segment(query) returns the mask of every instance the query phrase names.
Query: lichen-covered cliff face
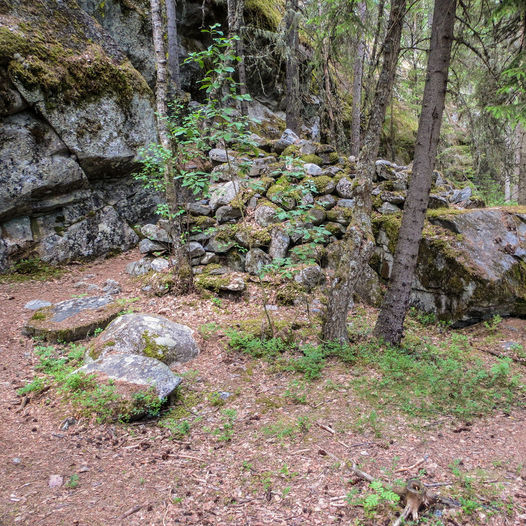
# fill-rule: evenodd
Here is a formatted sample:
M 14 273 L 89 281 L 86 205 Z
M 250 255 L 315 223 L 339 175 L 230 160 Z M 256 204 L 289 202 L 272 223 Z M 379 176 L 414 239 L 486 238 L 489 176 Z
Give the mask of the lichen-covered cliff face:
M 94 257 L 113 250 L 130 248 L 138 239 L 130 225 L 152 217 L 158 197 L 144 191 L 130 176 L 137 166 L 137 150 L 156 139 L 153 94 L 144 77 L 134 67 L 115 39 L 74 0 L 61 1 L 0 0 L 0 271 L 11 262 L 34 252 L 47 261 L 59 262 L 82 257 Z

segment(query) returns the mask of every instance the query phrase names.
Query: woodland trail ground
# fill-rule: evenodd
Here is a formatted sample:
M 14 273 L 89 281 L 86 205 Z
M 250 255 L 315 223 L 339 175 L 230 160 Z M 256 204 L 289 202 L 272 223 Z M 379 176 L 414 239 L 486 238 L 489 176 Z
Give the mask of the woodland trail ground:
M 462 499 L 462 509 L 427 518 L 420 523 L 516 525 L 526 524 L 526 411 L 523 397 L 509 410 L 500 409 L 479 418 L 455 419 L 446 414 L 423 418 L 375 405 L 356 387 L 364 371 L 330 359 L 318 380 L 310 382 L 295 372 L 273 368 L 271 364 L 225 348 L 227 339 L 220 328 L 235 327 L 240 321 L 262 315 L 255 291 L 242 300 L 208 299 L 198 296 L 151 298 L 141 294 L 140 285 L 124 272 L 125 264 L 138 258 L 135 251 L 107 260 L 69 267 L 61 277 L 46 282 L 0 283 L 0 415 L 0 525 L 161 525 L 184 524 L 215 525 L 268 525 L 391 524 L 396 514 L 383 499 L 365 515 L 363 498 L 373 491 L 349 470 L 348 461 L 355 460 L 363 470 L 387 482 L 419 475 L 428 483 L 451 483 L 437 488 L 442 495 Z M 80 293 L 72 286 L 88 274 L 90 283 L 99 284 L 110 278 L 122 283 L 121 297 L 139 297 L 132 307 L 137 311 L 157 313 L 192 327 L 200 339 L 201 355 L 178 372 L 185 374 L 181 397 L 173 412 L 163 416 L 165 428 L 155 421 L 129 424 L 100 424 L 81 415 L 76 424 L 62 430 L 64 420 L 73 415 L 72 409 L 53 388 L 24 402 L 16 391 L 34 377 L 36 359 L 32 351 L 34 343 L 20 332 L 31 313 L 23 308 L 27 301 L 38 298 L 56 302 Z M 526 348 L 525 320 L 506 319 L 495 330 L 479 326 L 458 332 L 466 336 L 472 349 L 487 346 L 497 350 L 503 341 L 514 341 Z M 273 315 L 280 320 L 294 315 L 293 308 L 280 307 Z M 360 308 L 363 324 L 376 315 L 374 309 Z M 64 484 L 52 489 L 49 484 L 51 475 L 61 475 Z M 472 350 L 490 365 L 496 361 L 490 354 Z M 432 328 L 420 330 L 439 340 L 446 337 Z M 381 379 L 376 371 L 367 372 L 373 381 Z M 516 366 L 524 382 L 525 367 Z M 223 402 L 218 393 L 232 394 Z

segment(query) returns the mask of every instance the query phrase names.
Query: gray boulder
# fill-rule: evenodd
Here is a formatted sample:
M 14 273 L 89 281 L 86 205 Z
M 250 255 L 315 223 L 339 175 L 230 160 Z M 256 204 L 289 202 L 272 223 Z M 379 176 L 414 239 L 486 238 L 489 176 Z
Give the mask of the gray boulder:
M 203 247 L 200 243 L 192 241 L 186 245 L 186 247 L 187 251 L 190 258 L 194 259 L 195 258 L 200 258 L 205 255 L 205 251 Z
M 321 167 L 313 163 L 305 163 L 304 166 L 305 173 L 310 176 L 318 176 L 322 174 L 322 171 Z
M 216 186 L 211 192 L 209 204 L 212 210 L 216 210 L 219 206 L 228 205 L 236 197 L 241 190 L 241 186 L 239 182 L 235 181 L 229 181 L 229 182 L 222 184 Z
M 323 271 L 319 265 L 311 265 L 301 269 L 298 273 L 295 274 L 294 279 L 297 283 L 301 285 L 310 291 L 318 285 L 322 284 L 325 279 L 325 275 Z
M 83 366 L 76 371 L 87 374 L 93 374 L 122 383 L 141 388 L 153 388 L 160 399 L 169 398 L 173 391 L 181 384 L 182 379 L 174 374 L 168 366 L 154 358 L 133 354 L 110 354 L 88 363 Z
M 199 354 L 199 348 L 193 336 L 193 332 L 189 327 L 174 322 L 161 316 L 146 314 L 126 314 L 114 320 L 94 341 L 89 350 L 89 356 L 97 359 L 111 354 L 140 355 L 155 359 L 171 366 L 191 360 Z
M 133 276 L 140 276 L 146 274 L 152 270 L 151 261 L 144 258 L 143 259 L 127 264 L 126 269 L 127 273 Z
M 353 190 L 354 186 L 352 181 L 345 177 L 344 177 L 336 184 L 336 192 L 341 198 L 350 199 L 353 197 Z
M 216 212 L 216 218 L 219 223 L 223 223 L 241 218 L 241 209 L 233 207 L 228 205 L 224 205 L 219 207 Z
M 447 211 L 430 217 L 431 233 L 424 236 L 420 246 L 419 257 L 411 297 L 412 304 L 422 310 L 435 313 L 441 319 L 453 321 L 455 326 L 461 326 L 489 318 L 495 315 L 524 317 L 526 312 L 526 215 L 503 209 L 481 209 L 483 210 Z M 397 231 L 392 228 L 379 228 L 376 242 L 384 238 L 375 257 L 375 269 L 386 279 L 389 275 Z M 394 224 L 391 219 L 385 218 L 378 221 Z
M 166 245 L 164 245 L 149 239 L 144 239 L 139 242 L 139 251 L 143 254 L 148 254 L 156 252 L 165 252 L 167 249 Z
M 42 338 L 49 341 L 63 341 L 68 342 L 82 339 L 91 334 L 97 329 L 104 328 L 118 315 L 123 308 L 109 296 L 93 296 L 62 301 L 56 304 L 38 309 L 24 326 L 23 333 L 29 336 Z
M 278 222 L 277 213 L 281 209 L 267 205 L 261 205 L 256 207 L 255 214 L 255 220 L 260 226 L 265 227 Z
M 228 158 L 226 150 L 221 148 L 215 148 L 211 150 L 210 149 L 209 156 L 210 160 L 221 163 L 226 163 L 228 160 Z
M 158 242 L 165 243 L 171 243 L 170 237 L 167 231 L 160 226 L 156 224 L 146 224 L 141 227 L 141 232 L 147 239 Z
M 272 260 L 285 258 L 291 241 L 290 237 L 283 229 L 279 228 L 273 228 L 271 235 L 271 242 L 269 248 L 269 255 L 272 259 Z
M 262 250 L 258 248 L 255 248 L 248 251 L 246 255 L 245 266 L 245 270 L 251 274 L 256 275 L 260 273 L 264 266 L 269 264 L 272 262 L 272 258 Z

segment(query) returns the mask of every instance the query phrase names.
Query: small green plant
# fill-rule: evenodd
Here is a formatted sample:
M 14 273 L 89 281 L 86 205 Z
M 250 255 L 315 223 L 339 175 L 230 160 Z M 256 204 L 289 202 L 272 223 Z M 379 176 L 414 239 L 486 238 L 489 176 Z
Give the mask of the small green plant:
M 225 400 L 218 391 L 213 391 L 208 395 L 208 399 L 211 405 L 214 406 L 222 406 L 225 404 Z
M 484 322 L 484 326 L 489 332 L 494 333 L 497 331 L 499 325 L 502 321 L 503 320 L 501 316 L 499 315 L 494 315 L 492 319 Z
M 352 491 L 347 494 L 347 500 L 350 505 L 355 506 L 362 506 L 366 517 L 370 518 L 374 518 L 379 508 L 386 506 L 392 508 L 400 501 L 400 497 L 390 489 L 386 487 L 379 481 L 374 481 L 370 483 L 369 488 L 373 491 L 362 497 L 357 497 L 357 491 Z
M 72 474 L 69 479 L 66 483 L 65 486 L 70 489 L 74 489 L 78 487 L 79 483 L 79 475 L 77 474 Z
M 215 306 L 219 308 L 222 308 L 223 302 L 222 304 L 222 299 L 217 297 L 213 297 L 212 296 L 211 301 L 214 305 Z
M 189 434 L 191 429 L 191 423 L 187 420 L 181 420 L 179 421 L 173 418 L 164 418 L 159 424 L 160 426 L 165 428 L 169 430 L 171 435 L 171 439 L 179 440 Z
M 227 442 L 231 440 L 234 434 L 234 423 L 237 417 L 237 411 L 233 409 L 224 409 L 222 412 L 222 423 L 220 428 L 216 429 L 213 433 L 219 441 Z
M 211 322 L 202 325 L 199 327 L 199 331 L 203 339 L 208 340 L 208 339 L 219 331 L 220 327 L 216 322 Z

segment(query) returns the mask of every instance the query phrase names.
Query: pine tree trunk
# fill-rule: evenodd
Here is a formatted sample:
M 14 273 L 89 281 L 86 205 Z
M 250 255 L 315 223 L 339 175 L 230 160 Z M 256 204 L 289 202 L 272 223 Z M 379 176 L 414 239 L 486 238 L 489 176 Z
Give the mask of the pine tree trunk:
M 356 57 L 353 70 L 352 103 L 351 143 L 351 155 L 358 157 L 360 152 L 361 128 L 361 98 L 363 74 L 363 63 L 365 51 L 365 44 L 363 39 L 359 39 L 356 52 Z M 363 23 L 365 19 L 366 6 L 365 2 L 361 2 L 358 7 L 360 21 Z
M 456 9 L 456 0 L 435 0 L 432 28 L 431 45 L 428 61 L 426 80 L 417 136 L 413 171 L 406 201 L 388 290 L 375 329 L 375 335 L 390 343 L 398 345 L 403 335 L 403 326 L 409 302 L 411 287 L 416 267 L 418 254 L 433 177 L 433 173 L 445 102 Z
M 526 131 L 520 123 L 518 126 L 519 132 L 518 131 L 519 139 L 519 152 L 518 175 L 518 205 L 526 205 Z
M 286 21 L 285 26 L 287 47 L 286 70 L 286 127 L 297 133 L 299 132 L 300 122 L 299 77 L 298 50 L 299 43 L 298 30 L 298 0 L 286 0 Z
M 322 336 L 325 341 L 337 341 L 344 343 L 348 341 L 347 322 L 348 309 L 356 288 L 357 283 L 370 259 L 374 246 L 371 219 L 372 204 L 371 199 L 372 183 L 376 168 L 375 163 L 379 148 L 381 131 L 394 81 L 400 46 L 401 35 L 406 8 L 406 0 L 393 0 L 389 17 L 388 27 L 383 47 L 383 59 L 382 68 L 376 89 L 372 109 L 357 168 L 357 186 L 354 192 L 355 203 L 352 220 L 340 245 L 338 259 L 339 263 L 331 284 L 322 330 Z
M 168 65 L 171 79 L 177 93 L 181 90 L 180 74 L 179 51 L 177 26 L 176 5 L 176 0 L 165 0 L 166 6 L 167 30 L 168 56 Z
M 152 20 L 152 30 L 156 62 L 156 107 L 157 129 L 160 143 L 164 150 L 173 152 L 174 146 L 170 137 L 167 120 L 167 100 L 168 78 L 166 54 L 164 44 L 164 35 L 160 0 L 150 0 Z M 168 160 L 164 169 L 165 196 L 170 214 L 170 224 L 171 230 L 170 235 L 172 240 L 175 263 L 173 267 L 178 282 L 177 289 L 181 292 L 187 292 L 192 286 L 192 272 L 182 241 L 183 228 L 180 216 L 175 214 L 178 210 L 178 187 L 173 176 L 174 169 L 173 160 Z

